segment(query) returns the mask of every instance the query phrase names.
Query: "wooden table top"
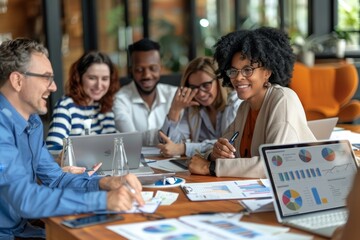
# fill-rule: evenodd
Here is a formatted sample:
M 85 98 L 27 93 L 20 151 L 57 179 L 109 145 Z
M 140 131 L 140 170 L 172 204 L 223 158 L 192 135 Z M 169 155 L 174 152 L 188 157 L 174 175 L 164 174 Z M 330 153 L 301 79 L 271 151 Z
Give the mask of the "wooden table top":
M 123 214 L 124 220 L 77 229 L 72 229 L 65 227 L 60 223 L 65 220 L 78 217 L 80 216 L 62 216 L 43 219 L 46 225 L 46 229 L 47 239 L 67 240 L 78 239 L 85 239 L 89 240 L 98 239 L 126 239 L 121 236 L 105 228 L 107 225 L 111 225 L 147 221 L 146 217 L 145 217 L 140 214 Z M 173 218 L 205 211 L 220 212 L 239 212 L 244 209 L 238 202 L 238 200 L 210 201 L 204 201 L 198 202 L 190 201 L 183 192 L 180 187 L 172 187 L 174 188 L 159 189 L 165 191 L 179 193 L 178 199 L 172 205 L 166 206 L 159 206 L 156 213 L 168 218 Z M 282 226 L 277 222 L 275 212 L 268 212 L 264 213 L 252 213 L 248 216 L 243 216 L 242 221 L 266 224 L 276 226 Z M 177 176 L 183 178 L 188 182 L 203 182 L 220 181 L 239 180 L 239 178 L 220 178 L 209 176 L 190 175 L 189 173 L 178 173 Z M 309 235 L 309 233 L 292 228 L 291 228 L 290 232 L 305 234 Z M 315 240 L 326 239 L 319 236 L 314 236 Z M 150 188 L 145 190 L 154 192 L 158 189 Z
M 357 124 L 337 124 L 337 127 L 339 127 L 343 128 L 347 130 L 349 130 L 356 133 L 360 133 L 360 126 L 359 124 L 355 125 Z

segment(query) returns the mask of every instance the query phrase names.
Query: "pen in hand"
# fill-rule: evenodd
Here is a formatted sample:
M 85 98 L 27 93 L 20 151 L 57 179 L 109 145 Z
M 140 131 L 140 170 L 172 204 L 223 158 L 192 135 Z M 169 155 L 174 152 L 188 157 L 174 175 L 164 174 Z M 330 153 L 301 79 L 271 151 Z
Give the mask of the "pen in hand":
M 233 144 L 237 137 L 238 137 L 239 133 L 237 130 L 229 140 L 229 143 L 232 144 Z

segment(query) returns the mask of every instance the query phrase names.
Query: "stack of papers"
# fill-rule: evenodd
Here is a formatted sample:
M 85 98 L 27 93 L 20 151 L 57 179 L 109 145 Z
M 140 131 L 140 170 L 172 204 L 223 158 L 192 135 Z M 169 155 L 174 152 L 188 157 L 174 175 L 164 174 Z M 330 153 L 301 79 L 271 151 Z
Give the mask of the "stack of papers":
M 245 208 L 247 212 L 252 213 L 263 212 L 267 212 L 274 211 L 273 198 L 266 198 L 264 199 L 248 199 L 240 200 L 239 203 Z
M 193 201 L 214 200 L 237 199 L 244 199 L 269 198 L 272 196 L 270 187 L 267 179 L 262 179 L 260 180 L 250 180 L 228 181 L 213 182 L 193 183 L 188 183 L 181 186 L 181 187 L 189 199 Z
M 181 172 L 188 171 L 183 168 L 169 161 L 175 158 L 169 158 L 171 159 L 161 160 L 157 160 L 159 161 L 153 160 L 147 160 L 147 164 L 152 168 L 154 168 L 170 172 Z
M 358 133 L 353 132 L 348 130 L 340 130 L 336 131 L 333 131 L 331 135 L 330 140 L 340 140 L 344 139 L 349 140 L 351 144 L 359 144 L 360 142 L 360 134 Z

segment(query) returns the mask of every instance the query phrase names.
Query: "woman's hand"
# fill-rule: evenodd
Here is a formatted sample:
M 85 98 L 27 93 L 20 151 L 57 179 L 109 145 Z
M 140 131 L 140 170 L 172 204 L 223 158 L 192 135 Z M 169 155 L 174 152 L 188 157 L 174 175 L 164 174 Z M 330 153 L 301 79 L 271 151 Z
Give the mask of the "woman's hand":
M 224 138 L 219 138 L 217 142 L 214 144 L 212 154 L 211 152 L 210 158 L 211 160 L 215 160 L 219 158 L 235 158 L 234 152 L 235 154 L 236 150 L 233 145 L 229 143 L 228 139 Z
M 177 155 L 181 155 L 185 154 L 185 144 L 183 143 L 178 143 L 180 144 L 175 143 L 161 131 L 159 131 L 159 136 L 163 141 L 165 143 L 161 143 L 156 146 L 160 149 L 160 153 L 165 157 L 172 157 Z
M 173 99 L 168 115 L 169 119 L 176 122 L 179 121 L 181 111 L 186 108 L 192 106 L 199 106 L 198 102 L 193 100 L 198 91 L 198 89 L 193 90 L 189 88 L 185 87 L 180 87 L 176 92 Z
M 62 168 L 63 172 L 68 172 L 74 174 L 81 174 L 85 172 L 86 170 L 86 168 L 84 167 L 70 166 L 66 166 Z M 95 164 L 92 169 L 92 170 L 88 172 L 88 175 L 91 176 L 101 167 L 102 163 L 101 162 L 96 164 Z
M 197 154 L 196 154 L 190 159 L 188 167 L 189 171 L 193 174 L 206 175 L 210 175 L 209 167 L 210 163 L 211 162 L 205 159 L 201 156 Z
M 86 168 L 85 167 L 69 166 L 64 166 L 66 167 L 62 167 L 63 172 L 68 172 L 74 174 L 81 174 L 85 172 L 86 170 Z

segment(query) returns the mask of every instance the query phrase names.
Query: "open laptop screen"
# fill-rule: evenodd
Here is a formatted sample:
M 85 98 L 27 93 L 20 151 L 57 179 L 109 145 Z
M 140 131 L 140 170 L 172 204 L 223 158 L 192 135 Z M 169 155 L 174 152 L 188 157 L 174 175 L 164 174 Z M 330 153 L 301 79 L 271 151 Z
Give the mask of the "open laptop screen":
M 112 161 L 114 149 L 114 137 L 121 137 L 123 138 L 125 150 L 129 166 L 130 169 L 134 169 L 139 168 L 140 162 L 142 142 L 142 134 L 139 132 L 129 132 L 127 133 L 101 134 L 97 135 L 92 135 L 70 136 L 73 145 L 76 162 L 78 166 L 85 167 L 89 169 L 97 163 L 102 161 L 101 171 L 108 171 L 112 169 Z
M 266 170 L 273 189 L 275 204 L 282 218 L 283 217 L 331 209 L 345 206 L 346 198 L 351 187 L 354 176 L 357 170 L 354 153 L 352 151 L 350 143 L 346 140 L 337 140 L 335 141 L 327 141 L 307 143 L 276 145 L 264 145 L 260 146 L 261 157 L 265 160 Z

